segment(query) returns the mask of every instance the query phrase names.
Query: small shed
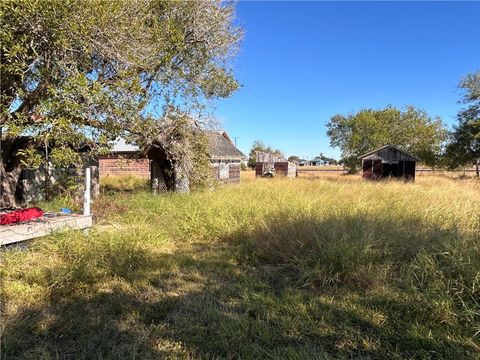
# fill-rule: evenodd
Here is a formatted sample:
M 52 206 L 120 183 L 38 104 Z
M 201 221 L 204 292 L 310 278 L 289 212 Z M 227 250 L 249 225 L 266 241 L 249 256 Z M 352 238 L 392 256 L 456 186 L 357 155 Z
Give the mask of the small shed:
M 415 178 L 415 169 L 418 159 L 414 156 L 404 151 L 393 145 L 386 145 L 366 153 L 360 156 L 362 163 L 362 177 L 365 179 L 377 180 L 385 178 L 403 178 L 404 180 L 413 181 Z
M 290 177 L 297 177 L 296 164 L 288 161 L 287 160 L 272 154 L 261 152 L 256 152 L 256 177 L 263 177 L 267 176 L 271 177 L 275 176 Z
M 219 181 L 225 183 L 236 183 L 240 182 L 240 178 L 241 162 L 247 159 L 246 155 L 241 152 L 234 144 L 231 139 L 225 131 L 211 131 L 206 133 L 209 143 L 209 150 L 210 163 L 214 178 Z

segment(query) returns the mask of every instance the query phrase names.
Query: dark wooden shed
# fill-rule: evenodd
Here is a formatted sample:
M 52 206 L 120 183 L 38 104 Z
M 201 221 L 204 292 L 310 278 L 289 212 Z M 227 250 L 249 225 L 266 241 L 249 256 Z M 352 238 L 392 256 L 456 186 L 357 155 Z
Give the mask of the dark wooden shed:
M 385 178 L 402 178 L 405 180 L 413 181 L 415 178 L 415 169 L 418 159 L 414 156 L 392 145 L 386 145 L 371 151 L 360 156 L 362 163 L 362 177 L 365 179 L 377 180 Z

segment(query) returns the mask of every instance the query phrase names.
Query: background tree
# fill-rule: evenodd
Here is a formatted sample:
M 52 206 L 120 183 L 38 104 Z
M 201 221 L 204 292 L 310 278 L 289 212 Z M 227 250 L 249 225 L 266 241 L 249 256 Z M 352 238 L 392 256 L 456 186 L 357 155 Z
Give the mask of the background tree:
M 255 140 L 252 145 L 252 147 L 249 153 L 249 158 L 247 163 L 248 167 L 253 168 L 255 167 L 256 161 L 256 153 L 258 152 L 262 152 L 269 153 L 276 156 L 283 158 L 285 157 L 284 155 L 279 149 L 275 149 L 269 146 L 266 146 L 263 142 L 259 140 Z
M 475 163 L 476 167 L 476 175 L 480 177 L 480 83 L 480 71 L 466 76 L 461 82 L 459 86 L 464 92 L 461 103 L 468 105 L 460 111 L 457 116 L 458 124 L 450 135 L 450 141 L 446 149 L 446 161 L 449 168 L 457 168 Z
M 337 160 L 328 157 L 324 155 L 322 154 L 324 153 L 320 153 L 320 155 L 318 157 L 322 163 L 322 165 L 336 165 L 338 164 Z
M 39 153 L 39 144 L 52 146 L 49 160 L 57 165 L 79 164 L 81 160 L 76 150 L 87 143 L 92 154 L 106 151 L 114 139 L 121 135 L 131 142 L 148 135 L 151 140 L 159 133 L 158 121 L 165 120 L 169 112 L 205 114 L 206 106 L 212 99 L 229 96 L 238 86 L 228 61 L 235 53 L 242 35 L 241 30 L 233 25 L 234 8 L 231 4 L 218 1 L 201 1 L 122 0 L 114 1 L 93 0 L 87 1 L 65 0 L 5 0 L 0 2 L 1 78 L 2 76 L 0 123 L 4 133 L 1 165 L 3 205 L 13 204 L 16 185 L 23 165 L 38 166 L 42 158 Z M 20 135 L 29 135 L 28 140 Z
M 288 156 L 288 161 L 293 162 L 298 162 L 302 161 L 298 156 L 294 155 L 293 155 L 289 157 Z
M 430 117 L 425 111 L 409 106 L 403 111 L 389 106 L 383 109 L 366 109 L 351 115 L 336 115 L 332 117 L 327 125 L 331 146 L 340 148 L 342 153 L 342 160 L 347 168 L 352 172 L 356 171 L 360 163 L 358 157 L 362 154 L 378 147 L 388 144 L 396 145 L 418 157 L 429 166 L 434 166 L 439 163 L 442 147 L 446 137 L 446 131 L 440 119 Z

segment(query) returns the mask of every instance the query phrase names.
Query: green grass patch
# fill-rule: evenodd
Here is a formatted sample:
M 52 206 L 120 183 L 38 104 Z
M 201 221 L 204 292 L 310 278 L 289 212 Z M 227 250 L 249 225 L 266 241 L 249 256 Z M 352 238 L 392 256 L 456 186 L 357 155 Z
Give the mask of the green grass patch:
M 220 359 L 227 358 L 258 359 L 477 359 L 480 348 L 480 182 L 473 180 L 457 180 L 430 177 L 418 179 L 416 183 L 358 181 L 356 177 L 338 176 L 319 179 L 263 179 L 191 194 L 167 194 L 153 197 L 145 190 L 106 193 L 94 203 L 98 224 L 87 234 L 76 232 L 60 234 L 36 241 L 27 250 L 7 249 L 2 252 L 2 357 L 28 359 Z

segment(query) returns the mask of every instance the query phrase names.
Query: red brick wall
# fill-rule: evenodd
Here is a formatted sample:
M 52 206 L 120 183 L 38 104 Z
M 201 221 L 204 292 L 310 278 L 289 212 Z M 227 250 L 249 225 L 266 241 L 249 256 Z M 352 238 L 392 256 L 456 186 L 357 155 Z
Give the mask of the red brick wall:
M 150 177 L 150 160 L 145 158 L 139 159 L 133 159 L 114 157 L 99 158 L 99 169 L 100 177 L 109 176 L 121 176 L 130 175 L 148 178 Z

